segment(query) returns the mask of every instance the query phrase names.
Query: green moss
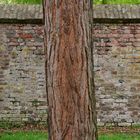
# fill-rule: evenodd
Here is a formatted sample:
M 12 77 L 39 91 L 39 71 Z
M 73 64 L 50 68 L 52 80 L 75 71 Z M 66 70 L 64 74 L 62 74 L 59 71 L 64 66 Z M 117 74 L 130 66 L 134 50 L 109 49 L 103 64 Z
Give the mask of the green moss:
M 5 47 L 2 45 L 0 45 L 0 52 L 5 51 Z

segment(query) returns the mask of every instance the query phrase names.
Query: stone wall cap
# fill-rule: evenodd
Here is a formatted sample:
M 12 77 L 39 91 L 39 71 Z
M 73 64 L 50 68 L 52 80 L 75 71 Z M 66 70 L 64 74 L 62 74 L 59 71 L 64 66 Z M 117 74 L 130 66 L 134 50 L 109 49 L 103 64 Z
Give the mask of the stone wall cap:
M 140 19 L 140 7 L 139 3 L 138 5 L 128 5 L 130 4 L 122 5 L 113 5 L 109 4 L 111 5 L 94 5 L 93 8 L 94 9 L 93 12 L 93 16 L 95 19 L 98 18 L 113 19 Z
M 43 13 L 42 6 L 40 5 L 26 5 L 18 4 L 12 5 L 4 4 L 0 4 L 0 22 L 5 22 L 5 23 L 9 22 L 13 23 L 17 22 L 17 23 L 21 22 L 22 23 L 42 23 L 43 17 Z
M 18 4 L 14 5 L 0 4 L 0 23 L 34 23 L 38 24 L 39 23 L 43 24 L 43 9 L 41 5 L 24 5 Z M 129 20 L 134 21 L 136 20 L 140 22 L 140 5 L 131 5 L 127 4 L 129 5 L 94 5 L 93 8 L 93 16 L 95 23 L 96 21 L 99 22 L 109 20 L 111 21 L 116 20 Z

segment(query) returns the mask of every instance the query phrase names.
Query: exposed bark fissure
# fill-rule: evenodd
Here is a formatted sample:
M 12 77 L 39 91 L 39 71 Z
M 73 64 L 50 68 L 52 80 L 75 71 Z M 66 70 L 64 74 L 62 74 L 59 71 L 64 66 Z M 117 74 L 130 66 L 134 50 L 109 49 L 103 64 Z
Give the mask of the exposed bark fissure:
M 46 69 L 47 91 L 49 118 L 48 122 L 49 126 L 49 140 L 97 140 L 96 120 L 95 102 L 93 72 L 93 64 L 91 48 L 93 44 L 92 43 L 92 5 L 91 0 L 44 0 L 45 26 L 45 32 L 46 60 Z

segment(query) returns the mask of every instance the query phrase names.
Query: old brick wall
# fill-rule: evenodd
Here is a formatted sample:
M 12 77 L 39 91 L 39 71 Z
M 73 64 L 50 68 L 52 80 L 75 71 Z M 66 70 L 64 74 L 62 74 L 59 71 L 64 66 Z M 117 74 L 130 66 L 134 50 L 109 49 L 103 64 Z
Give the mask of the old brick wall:
M 140 124 L 140 92 L 139 94 L 140 85 L 140 16 L 138 12 L 140 6 L 110 6 L 107 5 L 103 6 L 94 6 L 94 27 L 93 31 L 94 41 L 94 55 L 95 65 L 94 69 L 95 73 L 95 79 L 97 103 L 98 119 L 98 125 L 123 125 Z M 30 122 L 37 121 L 46 121 L 47 117 L 47 112 L 45 86 L 45 71 L 44 67 L 45 63 L 43 39 L 43 33 L 42 10 L 41 6 L 19 6 L 21 5 L 14 6 L 0 5 L 1 12 L 0 15 L 0 123 L 3 121 L 26 121 Z M 22 11 L 22 14 L 19 12 Z
M 44 50 L 43 45 L 43 29 L 41 25 L 25 24 L 11 24 L 13 25 L 5 24 L 0 24 L 0 121 L 6 120 L 13 121 L 30 121 L 37 120 L 46 121 L 46 115 L 47 109 L 46 102 L 45 85 Z
M 128 125 L 136 123 L 136 124 L 140 123 L 140 23 L 130 24 L 106 24 L 108 23 L 100 24 L 96 23 L 94 27 L 94 47 L 95 73 L 95 77 L 96 89 L 98 113 L 98 121 L 100 124 L 107 123 L 112 124 L 110 123 L 121 125 Z

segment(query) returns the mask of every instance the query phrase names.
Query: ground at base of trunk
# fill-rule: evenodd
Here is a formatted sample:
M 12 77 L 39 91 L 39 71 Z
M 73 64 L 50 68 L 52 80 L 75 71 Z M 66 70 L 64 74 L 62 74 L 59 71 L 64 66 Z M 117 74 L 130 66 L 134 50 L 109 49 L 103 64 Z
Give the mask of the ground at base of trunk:
M 129 127 L 131 126 L 125 127 L 116 127 L 108 126 L 106 127 L 98 127 L 98 133 L 100 134 L 104 134 L 109 133 L 107 134 L 112 133 L 140 133 L 140 126 L 138 126 L 134 127 L 136 126 Z M 43 125 L 35 125 L 37 126 L 33 125 L 28 125 L 18 128 L 14 127 L 16 128 L 6 129 L 4 129 L 0 128 L 0 132 L 8 132 L 6 131 L 10 132 L 8 131 L 12 132 L 25 131 L 25 132 L 30 131 L 36 131 L 47 132 L 47 127 Z
M 117 127 L 108 126 L 106 127 L 98 127 L 98 133 L 100 134 L 104 134 L 109 133 L 107 134 L 112 133 L 140 133 L 140 126 L 135 126 L 137 127 L 133 126 L 129 126 L 125 127 L 127 126 Z

